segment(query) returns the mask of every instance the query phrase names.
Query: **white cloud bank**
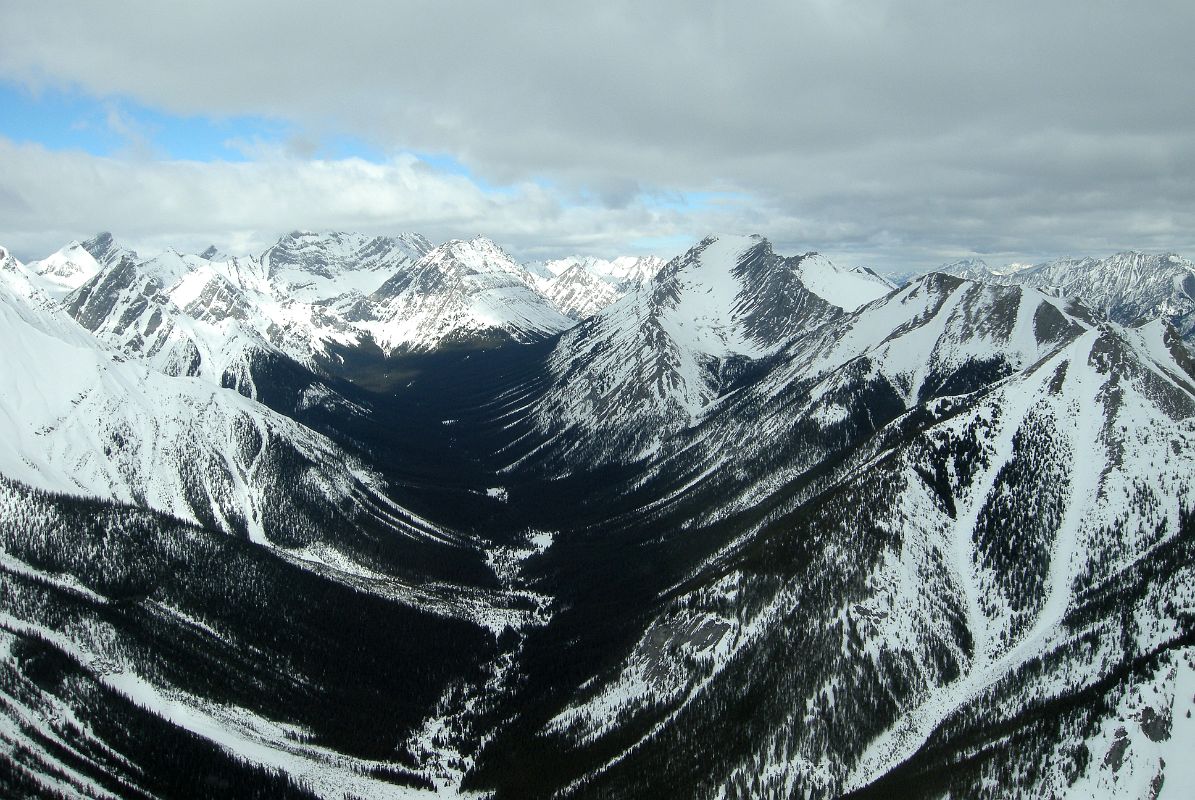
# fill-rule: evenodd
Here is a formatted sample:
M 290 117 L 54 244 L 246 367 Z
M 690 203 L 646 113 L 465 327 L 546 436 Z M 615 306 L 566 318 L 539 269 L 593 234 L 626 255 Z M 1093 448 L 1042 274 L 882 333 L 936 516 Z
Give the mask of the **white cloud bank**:
M 684 241 L 694 236 L 693 219 L 682 212 L 634 203 L 614 210 L 601 205 L 563 205 L 549 191 L 530 182 L 499 191 L 486 191 L 464 176 L 435 171 L 413 156 L 399 156 L 382 165 L 356 159 L 325 161 L 280 157 L 248 162 L 149 161 L 99 157 L 79 152 L 61 152 L 0 140 L 0 242 L 25 258 L 44 256 L 68 241 L 104 229 L 114 231 L 126 243 L 152 250 L 170 246 L 197 250 L 213 243 L 230 252 L 256 253 L 291 229 L 350 230 L 371 233 L 419 232 L 437 240 L 483 233 L 529 257 L 567 251 L 623 252 L 642 239 L 674 234 Z
M 27 86 L 72 86 L 98 97 L 120 96 L 175 114 L 258 115 L 288 121 L 313 136 L 348 133 L 390 152 L 450 153 L 484 181 L 510 189 L 491 193 L 444 175 L 425 176 L 400 156 L 384 166 L 287 160 L 242 165 L 114 164 L 68 156 L 0 151 L 0 206 L 22 223 L 0 222 L 3 237 L 132 225 L 137 235 L 285 230 L 301 226 L 424 230 L 431 237 L 484 231 L 515 248 L 626 250 L 628 243 L 725 228 L 761 232 L 795 249 L 816 248 L 857 263 L 927 265 L 969 251 L 1015 260 L 1123 248 L 1195 250 L 1195 46 L 1195 5 L 1186 0 L 1136 4 L 1107 0 L 977 2 L 969 0 L 763 2 L 553 3 L 530 9 L 489 2 L 306 2 L 112 0 L 101 4 L 7 3 L 0 6 L 0 76 Z M 653 193 L 731 192 L 741 200 L 727 207 L 667 211 L 650 202 Z M 19 156 L 48 169 L 42 187 L 8 174 Z

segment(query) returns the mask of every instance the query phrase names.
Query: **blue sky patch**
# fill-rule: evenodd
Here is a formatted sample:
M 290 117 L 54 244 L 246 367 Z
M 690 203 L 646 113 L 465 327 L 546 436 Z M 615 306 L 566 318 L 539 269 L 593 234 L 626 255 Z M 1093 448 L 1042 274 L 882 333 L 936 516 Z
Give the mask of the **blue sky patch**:
M 35 92 L 17 84 L 0 80 L 0 135 L 17 142 L 37 143 L 51 150 L 77 150 L 98 156 L 136 156 L 165 160 L 216 161 L 248 161 L 271 151 L 287 153 L 302 157 L 334 159 L 354 157 L 377 162 L 385 159 L 381 151 L 351 136 L 312 137 L 284 121 L 252 116 L 220 118 L 170 115 L 121 97 L 98 98 L 73 90 L 46 89 Z

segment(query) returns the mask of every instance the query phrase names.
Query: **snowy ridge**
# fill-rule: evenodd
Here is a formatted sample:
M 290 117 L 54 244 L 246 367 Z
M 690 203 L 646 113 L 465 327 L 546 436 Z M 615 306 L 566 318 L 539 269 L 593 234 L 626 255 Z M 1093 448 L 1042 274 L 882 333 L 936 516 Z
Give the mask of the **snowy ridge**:
M 1028 267 L 1018 265 L 1000 270 L 991 270 L 980 262 L 978 267 L 968 263 L 949 265 L 941 271 L 989 282 L 1023 285 L 1078 299 L 1116 322 L 1129 325 L 1144 319 L 1162 318 L 1174 323 L 1184 337 L 1190 339 L 1195 332 L 1195 263 L 1174 254 L 1150 254 L 1128 251 L 1103 258 L 1065 258 Z
M 65 247 L 44 259 L 30 263 L 28 267 L 44 279 L 43 287 L 57 295 L 64 295 L 70 291 L 76 289 L 96 275 L 103 267 L 80 242 L 72 242 Z
M 1035 291 L 986 285 L 930 274 L 883 299 L 863 307 L 813 335 L 797 340 L 788 349 L 792 360 L 767 381 L 775 390 L 798 375 L 809 377 L 865 357 L 874 374 L 881 374 L 899 391 L 908 407 L 914 406 L 927 389 L 939 391 L 942 385 L 932 385 L 971 363 L 990 363 L 993 369 L 1011 371 L 1028 366 L 1086 325 L 1063 301 Z
M 368 295 L 375 291 L 396 272 L 412 264 L 433 249 L 431 243 L 417 234 L 404 234 L 394 237 L 370 237 L 366 235 L 336 232 L 320 234 L 307 231 L 295 231 L 285 236 L 261 255 L 260 262 L 265 273 L 288 297 L 303 301 L 330 301 L 350 293 Z
M 961 259 L 938 267 L 935 271 L 965 279 L 983 282 L 996 282 L 995 279 L 999 277 L 1000 273 L 992 269 L 983 258 L 973 257 Z
M 875 490 L 866 525 L 901 535 L 883 547 L 858 578 L 867 588 L 825 600 L 805 596 L 810 577 L 798 574 L 778 588 L 754 573 L 760 566 L 726 572 L 754 538 L 766 536 L 766 525 L 750 530 L 709 563 L 716 581 L 675 599 L 658 615 L 615 675 L 561 711 L 547 729 L 584 747 L 620 729 L 608 720 L 639 719 L 661 701 L 669 711 L 644 739 L 601 767 L 601 773 L 637 769 L 635 760 L 652 751 L 651 738 L 667 739 L 667 722 L 745 690 L 726 681 L 743 679 L 746 661 L 765 671 L 776 656 L 756 655 L 797 627 L 844 632 L 838 665 L 810 669 L 816 677 L 803 715 L 780 716 L 773 732 L 722 783 L 759 792 L 835 796 L 847 788 L 863 789 L 916 754 L 932 735 L 963 710 L 981 714 L 992 692 L 1073 691 L 1107 674 L 1108 661 L 1091 664 L 1081 655 L 1055 669 L 1067 679 L 1048 690 L 1023 687 L 1015 676 L 1041 660 L 1058 658 L 1070 645 L 1079 586 L 1096 585 L 1148 556 L 1160 541 L 1150 525 L 1174 531 L 1189 500 L 1195 390 L 1189 362 L 1173 331 L 1159 323 L 1134 330 L 1094 323 L 1089 313 L 1049 294 L 930 276 L 794 340 L 760 383 L 728 399 L 690 436 L 689 444 L 653 468 L 694 474 L 673 502 L 704 487 L 715 497 L 733 488 L 735 495 L 710 511 L 697 499 L 692 524 L 726 524 L 736 514 L 748 514 L 833 449 L 819 450 L 818 437 L 804 433 L 805 446 L 777 462 L 791 431 L 822 431 L 831 441 L 858 423 L 867 394 L 899 402 L 893 420 L 808 494 L 798 494 L 791 504 Z M 858 690 L 857 678 L 899 662 L 901 683 L 909 688 L 890 727 L 875 731 L 850 771 L 816 732 L 822 715 L 832 712 L 845 726 L 874 724 L 873 710 L 848 723 L 854 704 L 835 700 Z M 1132 517 L 1140 475 L 1150 474 L 1160 518 L 1116 535 L 1117 522 Z M 1164 614 L 1143 616 L 1143 649 L 1174 633 Z M 845 541 L 837 562 L 833 547 L 813 570 L 848 570 L 859 556 Z M 757 597 L 747 618 L 720 611 L 746 594 Z M 1001 525 L 1019 525 L 1022 549 L 1009 555 Z M 900 431 L 919 413 L 930 423 L 911 439 Z M 1140 784 L 1122 780 L 1112 796 L 1131 797 Z M 722 478 L 747 464 L 750 481 Z M 977 453 L 936 462 L 939 452 Z M 949 621 L 956 613 L 967 639 Z M 1091 780 L 1097 780 L 1099 762 L 1092 762 Z
M 590 274 L 604 279 L 617 287 L 639 285 L 650 281 L 664 267 L 666 260 L 656 256 L 637 257 L 633 256 L 624 256 L 609 260 L 599 258 L 574 256 L 566 258 L 528 264 L 528 270 L 541 276 L 545 274 L 558 276 L 577 267 Z
M 171 375 L 192 375 L 257 396 L 254 374 L 262 363 L 284 357 L 317 372 L 336 364 L 343 349 L 379 346 L 385 353 L 420 352 L 468 342 L 531 341 L 559 333 L 650 279 L 664 264 L 659 258 L 573 259 L 523 266 L 489 239 L 454 240 L 435 247 L 420 235 L 376 236 L 339 232 L 293 231 L 257 256 L 233 257 L 211 246 L 198 256 L 172 250 L 144 259 L 105 232 L 83 243 L 73 242 L 54 254 L 25 268 L 39 294 L 61 304 L 104 342 Z
M 293 231 L 258 257 L 229 257 L 212 248 L 197 256 L 171 250 L 143 259 L 104 233 L 83 245 L 73 244 L 27 269 L 38 292 L 57 303 L 108 344 L 171 375 L 192 375 L 257 396 L 254 375 L 263 363 L 286 358 L 317 372 L 335 362 L 332 350 L 378 344 L 386 351 L 427 351 L 445 344 L 500 338 L 527 341 L 557 333 L 571 325 L 536 288 L 536 278 L 488 239 L 450 242 L 437 249 L 416 233 L 390 237 Z
M 801 260 L 797 268 L 797 273 L 805 287 L 826 301 L 847 311 L 854 311 L 860 306 L 882 297 L 897 288 L 892 283 L 866 268 L 847 269 L 839 267 L 828 259 L 818 254 L 810 254 Z
M 282 467 L 277 459 L 297 457 L 307 464 L 297 474 L 313 493 L 331 500 L 354 498 L 360 484 L 378 481 L 325 438 L 248 399 L 202 380 L 170 377 L 140 363 L 117 359 L 61 311 L 32 308 L 0 279 L 0 322 L 7 342 L 0 386 L 0 415 L 7 427 L 0 449 L 0 474 L 41 489 L 139 505 L 265 541 L 265 521 Z
M 542 430 L 578 432 L 580 446 L 596 445 L 596 438 L 614 432 L 595 457 L 629 460 L 654 452 L 675 430 L 694 424 L 750 363 L 772 356 L 794 337 L 841 314 L 843 305 L 854 306 L 891 292 L 891 285 L 874 275 L 840 269 L 816 254 L 785 258 L 776 254 L 765 238 L 712 236 L 665 266 L 650 285 L 618 301 L 562 337 L 549 362 L 557 386 L 540 402 L 535 415 Z
M 491 241 L 480 236 L 469 241 L 453 240 L 430 251 L 424 257 L 383 284 L 369 298 L 376 309 L 374 319 L 360 324 L 384 350 L 426 351 L 447 343 L 470 338 L 495 338 L 526 342 L 559 333 L 574 324 L 532 288 L 533 276 Z
M 198 776 L 223 770 L 264 797 L 285 794 L 279 768 L 317 796 L 643 797 L 1187 797 L 1195 788 L 1188 752 L 1195 701 L 1195 366 L 1177 306 L 1121 324 L 1053 282 L 1037 287 L 976 260 L 955 266 L 978 280 L 934 272 L 897 289 L 866 270 L 841 269 L 815 253 L 783 257 L 762 237 L 709 237 L 662 267 L 652 279 L 574 325 L 541 295 L 545 281 L 574 282 L 578 304 L 610 284 L 583 262 L 522 266 L 489 240 L 453 241 L 411 257 L 412 240 L 294 233 L 263 259 L 180 255 L 61 258 L 59 271 L 27 267 L 0 249 L 0 331 L 10 346 L 0 358 L 0 719 L 0 789 L 90 797 L 150 793 L 171 768 L 139 735 L 154 734 L 175 753 L 190 747 L 165 720 L 199 736 Z M 277 386 L 256 359 L 370 358 L 466 342 L 536 341 L 544 343 L 409 360 L 424 371 L 398 391 L 347 389 L 339 406 L 333 380 L 282 380 L 283 391 L 327 437 L 246 397 Z M 1114 267 L 1139 284 L 1183 289 L 1183 264 L 1128 256 Z M 191 376 L 164 359 L 191 346 L 201 355 Z
M 536 288 L 564 314 L 574 320 L 585 319 L 620 298 L 649 283 L 665 265 L 665 260 L 655 256 L 639 257 L 624 256 L 610 260 L 588 257 L 573 257 L 544 262 L 534 262 L 526 265 L 526 269 L 532 274 Z

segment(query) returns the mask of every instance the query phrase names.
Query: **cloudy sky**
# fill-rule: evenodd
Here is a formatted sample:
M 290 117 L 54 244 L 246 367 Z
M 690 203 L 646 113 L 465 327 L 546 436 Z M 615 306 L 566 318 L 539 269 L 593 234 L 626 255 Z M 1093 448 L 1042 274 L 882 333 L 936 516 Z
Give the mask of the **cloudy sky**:
M 102 2 L 5 2 L 0 9 L 0 242 L 25 259 L 44 255 L 68 241 L 107 228 L 132 245 L 256 251 L 291 228 L 422 233 L 435 240 L 485 233 L 524 258 L 570 254 L 673 253 L 710 231 L 762 232 L 787 253 L 816 249 L 844 263 L 891 269 L 924 268 L 971 254 L 999 263 L 1130 248 L 1195 254 L 1195 2 L 1089 0 L 720 2 L 562 2 L 514 5 L 490 2 L 370 2 L 109 0 Z

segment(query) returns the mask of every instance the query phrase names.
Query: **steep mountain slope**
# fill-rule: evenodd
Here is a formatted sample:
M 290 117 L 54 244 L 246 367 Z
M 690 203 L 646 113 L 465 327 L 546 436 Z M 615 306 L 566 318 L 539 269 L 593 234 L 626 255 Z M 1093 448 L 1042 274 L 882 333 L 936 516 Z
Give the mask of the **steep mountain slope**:
M 364 296 L 431 247 L 420 237 L 408 234 L 394 239 L 337 233 L 289 233 L 259 258 L 231 258 L 221 261 L 169 251 L 146 260 L 127 254 L 104 265 L 65 299 L 68 312 L 103 340 L 131 354 L 147 359 L 167 374 L 201 375 L 221 385 L 245 386 L 247 394 L 254 394 L 252 375 L 256 364 L 284 357 L 315 368 L 331 346 L 358 345 L 365 336 L 337 310 L 363 301 Z
M 787 258 L 777 255 L 766 240 L 758 237 L 711 237 L 666 265 L 651 283 L 563 335 L 549 362 L 553 385 L 534 409 L 539 428 L 556 438 L 558 453 L 591 461 L 632 460 L 655 451 L 673 433 L 696 422 L 719 397 L 732 390 L 757 363 L 778 351 L 789 339 L 842 313 L 835 300 L 852 304 L 885 294 L 891 287 L 879 278 L 839 270 L 815 254 Z M 811 290 L 805 281 L 817 285 L 827 298 Z
M 1000 283 L 1022 285 L 1081 299 L 1086 304 L 1116 322 L 1127 325 L 1146 319 L 1160 318 L 1170 321 L 1188 341 L 1195 335 L 1195 263 L 1174 254 L 1148 254 L 1130 251 L 1103 258 L 1071 258 L 1052 261 L 1026 268 L 972 275 L 970 270 L 948 268 L 944 270 L 952 274 Z
M 40 493 L 0 477 L 0 793 L 7 797 L 343 797 L 346 790 L 361 798 L 432 797 L 434 785 L 417 764 L 429 742 L 418 738 L 423 718 L 436 715 L 440 700 L 478 672 L 478 662 L 494 658 L 492 635 L 469 620 L 434 612 L 387 586 L 402 587 L 393 577 L 352 582 L 330 565 L 315 570 L 308 561 L 280 556 L 257 545 L 138 508 Z
M 265 273 L 287 297 L 304 301 L 331 301 L 352 293 L 360 296 L 371 294 L 397 272 L 419 260 L 433 249 L 432 244 L 417 234 L 404 234 L 394 237 L 370 237 L 360 234 L 335 232 L 323 234 L 295 231 L 285 236 L 263 253 L 259 259 Z
M 0 385 L 0 573 L 0 794 L 179 794 L 180 760 L 193 787 L 224 779 L 267 796 L 454 796 L 488 792 L 504 798 L 1187 797 L 1195 786 L 1187 755 L 1195 726 L 1195 358 L 1165 319 L 1126 327 L 1058 291 L 931 274 L 896 289 L 867 271 L 841 269 L 814 253 L 785 258 L 759 237 L 710 237 L 665 266 L 653 281 L 556 337 L 532 326 L 522 295 L 542 278 L 485 241 L 451 242 L 402 267 L 371 295 L 290 299 L 256 259 L 224 261 L 173 255 L 139 262 L 122 309 L 152 280 L 154 303 L 197 325 L 241 320 L 281 353 L 277 331 L 250 321 L 293 319 L 296 340 L 313 329 L 297 309 L 315 309 L 347 325 L 327 356 L 380 360 L 377 307 L 426 322 L 392 352 L 434 339 L 436 350 L 407 352 L 395 377 L 376 391 L 326 380 L 319 390 L 344 396 L 288 419 L 202 379 L 164 377 L 124 344 L 119 356 L 63 312 L 37 272 L 0 256 L 0 323 L 10 342 Z M 421 297 L 434 297 L 473 347 L 456 351 Z M 478 307 L 527 326 L 510 331 L 476 323 Z
M 612 303 L 624 294 L 613 284 L 592 272 L 583 264 L 574 264 L 567 269 L 539 283 L 540 289 L 544 296 L 559 310 L 572 319 L 580 320 L 591 316 Z
M 201 258 L 170 252 L 144 262 L 127 257 L 104 268 L 64 298 L 63 305 L 66 312 L 105 343 L 128 355 L 141 359 L 162 373 L 175 376 L 199 376 L 216 385 L 233 387 L 252 397 L 256 394 L 253 372 L 254 364 L 279 352 L 253 327 L 255 311 L 242 293 Z
M 167 376 L 140 362 L 127 360 L 107 350 L 87 331 L 58 309 L 37 308 L 11 286 L 20 284 L 21 266 L 5 251 L 0 251 L 0 320 L 7 343 L 0 385 L 0 406 L 6 425 L 0 471 L 9 478 L 46 491 L 94 497 L 148 508 L 257 541 L 300 547 L 319 542 L 330 517 L 376 517 L 379 524 L 420 538 L 443 539 L 433 528 L 421 530 L 381 496 L 381 480 L 364 464 L 322 436 L 238 394 L 197 379 Z
M 70 314 L 105 343 L 170 375 L 197 376 L 257 398 L 261 375 L 300 368 L 324 374 L 338 374 L 346 351 L 425 352 L 444 345 L 502 340 L 527 341 L 552 335 L 573 324 L 532 288 L 534 278 L 490 241 L 452 242 L 435 249 L 421 236 L 369 237 L 357 234 L 294 232 L 283 237 L 259 258 L 219 258 L 214 248 L 199 257 L 169 251 L 145 260 L 115 244 L 107 233 L 33 265 L 33 286 L 50 301 L 60 301 Z
M 197 784 L 217 795 L 257 788 L 264 796 L 385 797 L 429 794 L 442 776 L 447 727 L 437 740 L 423 730 L 466 690 L 481 692 L 501 655 L 495 634 L 535 621 L 535 598 L 500 581 L 474 536 L 427 521 L 390 499 L 391 488 L 364 460 L 369 451 L 349 449 L 245 397 L 197 378 L 171 377 L 108 349 L 53 303 L 35 304 L 37 276 L 0 249 L 0 331 L 8 344 L 0 362 L 0 680 L 0 794 L 37 797 L 51 791 L 74 797 L 187 795 Z
M 544 262 L 533 262 L 525 267 L 533 275 L 536 287 L 564 314 L 574 320 L 587 318 L 616 300 L 650 282 L 665 264 L 665 260 L 655 256 L 639 257 L 624 256 L 611 260 L 588 257 L 573 257 Z
M 386 281 L 369 298 L 375 309 L 372 318 L 359 323 L 385 351 L 426 351 L 448 344 L 478 340 L 489 340 L 525 342 L 545 338 L 567 329 L 573 324 L 532 288 L 532 276 L 492 241 L 479 236 L 469 241 L 453 240 L 433 249 L 417 262 Z
M 1092 313 L 1036 291 L 974 284 L 939 274 L 793 339 L 764 376 L 727 399 L 622 485 L 611 475 L 605 497 L 586 507 L 610 511 L 560 531 L 540 570 L 562 610 L 529 644 L 528 673 L 554 676 L 528 708 L 518 739 L 502 738 L 482 761 L 477 786 L 514 781 L 510 796 L 545 796 L 565 784 L 564 796 L 832 797 L 856 787 L 881 795 L 906 770 L 896 796 L 1009 794 L 1035 797 L 1097 784 L 1113 796 L 1135 797 L 1184 746 L 1148 720 L 1176 718 L 1192 704 L 1180 694 L 1195 637 L 1190 608 L 1195 530 L 1189 515 L 1195 382 L 1189 357 L 1173 332 L 1157 324 L 1134 330 L 1098 323 Z M 1113 737 L 1121 697 L 1147 725 Z M 512 760 L 538 755 L 546 776 L 518 782 Z M 1123 773 L 1101 772 L 1101 758 L 1128 750 Z M 555 643 L 571 641 L 572 662 Z

